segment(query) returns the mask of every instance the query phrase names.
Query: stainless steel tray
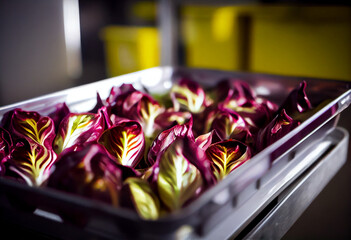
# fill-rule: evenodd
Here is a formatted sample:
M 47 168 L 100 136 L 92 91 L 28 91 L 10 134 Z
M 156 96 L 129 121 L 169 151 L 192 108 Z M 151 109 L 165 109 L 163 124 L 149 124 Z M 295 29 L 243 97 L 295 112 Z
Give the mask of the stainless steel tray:
M 27 110 L 34 110 L 46 115 L 54 110 L 56 104 L 60 102 L 66 102 L 71 111 L 82 112 L 92 109 L 96 102 L 96 91 L 104 99 L 108 94 L 111 87 L 125 83 L 131 83 L 140 90 L 145 89 L 153 94 L 163 93 L 171 88 L 173 79 L 186 74 L 206 87 L 214 86 L 218 81 L 224 78 L 238 78 L 246 81 L 253 86 L 258 94 L 279 104 L 283 101 L 290 91 L 297 86 L 304 79 L 307 83 L 307 93 L 313 104 L 328 99 L 332 101 L 284 137 L 259 153 L 214 187 L 207 191 L 191 204 L 180 211 L 154 221 L 141 220 L 136 214 L 126 209 L 114 208 L 108 205 L 73 195 L 67 194 L 46 188 L 34 188 L 5 179 L 0 179 L 0 199 L 1 211 L 33 218 L 32 228 L 40 232 L 44 231 L 55 236 L 60 236 L 58 230 L 63 229 L 73 236 L 93 236 L 101 238 L 142 238 L 146 239 L 171 238 L 190 236 L 204 238 L 211 235 L 211 229 L 219 224 L 229 224 L 224 221 L 225 217 L 237 213 L 236 221 L 229 223 L 238 235 L 258 213 L 267 206 L 269 199 L 293 181 L 316 161 L 330 147 L 325 144 L 320 145 L 327 134 L 336 126 L 339 113 L 351 104 L 350 83 L 327 80 L 232 72 L 216 71 L 198 69 L 163 67 L 158 67 L 101 81 L 94 83 L 69 89 L 0 108 L 0 118 L 5 112 L 18 107 Z M 79 218 L 89 219 L 83 226 L 79 221 L 64 222 L 62 216 L 73 212 Z M 22 209 L 15 203 L 19 201 L 35 209 L 34 213 L 26 208 Z M 248 201 L 252 202 L 251 210 L 243 205 Z M 43 230 L 42 224 L 48 226 Z

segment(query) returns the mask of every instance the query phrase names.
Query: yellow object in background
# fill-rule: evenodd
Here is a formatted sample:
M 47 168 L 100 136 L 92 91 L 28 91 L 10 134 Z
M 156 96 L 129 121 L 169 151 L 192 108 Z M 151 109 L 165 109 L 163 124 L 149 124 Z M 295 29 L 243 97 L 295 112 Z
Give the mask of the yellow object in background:
M 323 78 L 330 78 L 342 80 L 351 80 L 351 9 L 339 7 L 268 7 L 257 10 L 252 17 L 252 35 L 250 63 L 250 70 L 257 72 L 265 72 L 277 74 L 303 76 Z
M 237 13 L 237 9 L 233 7 L 225 7 L 191 6 L 187 6 L 182 9 L 181 16 L 181 21 L 182 37 L 185 49 L 185 61 L 187 66 L 192 67 L 211 68 L 225 70 L 234 70 L 239 69 L 240 63 L 240 51 L 238 31 L 238 25 L 236 19 Z
M 115 76 L 161 65 L 160 64 L 160 56 L 159 37 L 158 30 L 153 27 L 120 26 L 108 26 L 103 29 L 101 36 L 104 42 L 106 59 L 107 73 L 109 77 Z
M 224 7 L 194 6 L 187 6 L 182 9 L 182 37 L 185 47 L 186 65 L 192 67 L 209 68 L 225 70 L 241 70 L 255 72 L 262 72 L 275 74 L 338 79 L 343 80 L 351 80 L 351 7 L 333 7 L 259 6 L 229 6 Z M 249 21 L 244 27 L 239 23 L 243 16 Z

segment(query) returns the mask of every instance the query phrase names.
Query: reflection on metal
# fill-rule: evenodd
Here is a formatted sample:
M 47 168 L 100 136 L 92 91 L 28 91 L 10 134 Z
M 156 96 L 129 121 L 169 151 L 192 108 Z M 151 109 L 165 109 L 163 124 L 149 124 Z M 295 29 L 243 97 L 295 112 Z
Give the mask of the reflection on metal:
M 78 0 L 63 0 L 63 8 L 64 28 L 65 42 L 66 46 L 67 66 L 67 71 L 68 75 L 72 78 L 77 78 L 81 75 L 82 71 L 81 48 L 80 28 L 79 13 L 79 5 Z
M 158 8 L 159 24 L 161 43 L 161 66 L 176 66 L 177 62 L 178 54 L 177 56 L 178 44 L 177 36 L 178 26 L 177 28 L 176 6 L 175 1 L 171 0 L 160 0 Z

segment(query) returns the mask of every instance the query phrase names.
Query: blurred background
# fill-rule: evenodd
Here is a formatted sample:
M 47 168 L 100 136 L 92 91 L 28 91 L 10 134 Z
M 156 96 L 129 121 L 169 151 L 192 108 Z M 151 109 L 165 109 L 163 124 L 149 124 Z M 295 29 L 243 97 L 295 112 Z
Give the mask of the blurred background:
M 335 79 L 342 81 L 351 81 L 351 8 L 349 1 L 333 1 L 321 0 L 303 1 L 293 0 L 247 1 L 223 0 L 217 1 L 195 0 L 189 1 L 147 0 L 143 1 L 133 0 L 125 1 L 109 0 L 5 0 L 0 2 L 0 106 L 12 103 L 75 86 L 139 70 L 162 65 L 184 66 L 225 70 L 269 73 L 285 75 Z M 286 235 L 284 239 L 351 239 L 351 164 L 350 156 L 347 163 Z M 342 115 L 340 124 L 350 130 L 351 113 L 350 108 Z

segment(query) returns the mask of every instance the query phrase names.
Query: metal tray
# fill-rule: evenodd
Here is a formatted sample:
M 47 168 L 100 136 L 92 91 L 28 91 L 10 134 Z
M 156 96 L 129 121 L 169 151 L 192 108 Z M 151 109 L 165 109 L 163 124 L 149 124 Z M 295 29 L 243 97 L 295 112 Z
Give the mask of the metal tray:
M 0 179 L 0 212 L 4 215 L 18 216 L 22 219 L 30 219 L 29 226 L 36 231 L 64 239 L 91 238 L 163 239 L 192 237 L 193 238 L 205 238 L 211 235 L 211 229 L 220 224 L 230 224 L 235 234 L 239 234 L 257 214 L 267 206 L 271 198 L 277 194 L 309 167 L 329 149 L 330 145 L 323 143 L 323 139 L 337 124 L 339 113 L 349 106 L 351 102 L 351 96 L 350 83 L 327 80 L 232 72 L 216 71 L 211 70 L 167 67 L 157 67 L 69 89 L 0 108 L 0 118 L 5 112 L 18 107 L 27 110 L 38 111 L 44 115 L 53 111 L 57 103 L 66 102 L 71 111 L 82 112 L 92 109 L 96 102 L 96 91 L 105 100 L 111 87 L 125 83 L 131 83 L 138 89 L 147 91 L 153 94 L 160 94 L 170 89 L 173 80 L 180 76 L 186 75 L 199 82 L 206 87 L 214 86 L 218 81 L 227 78 L 237 78 L 247 81 L 256 91 L 259 95 L 280 104 L 291 90 L 297 86 L 304 79 L 307 83 L 307 93 L 313 105 L 329 98 L 330 103 L 317 112 L 284 137 L 262 151 L 212 188 L 207 191 L 191 204 L 179 211 L 154 221 L 142 220 L 133 212 L 81 197 L 47 188 L 34 188 L 6 179 Z M 226 216 L 237 214 L 237 220 L 229 223 L 224 221 Z M 248 210 L 244 203 L 250 200 L 252 204 Z

